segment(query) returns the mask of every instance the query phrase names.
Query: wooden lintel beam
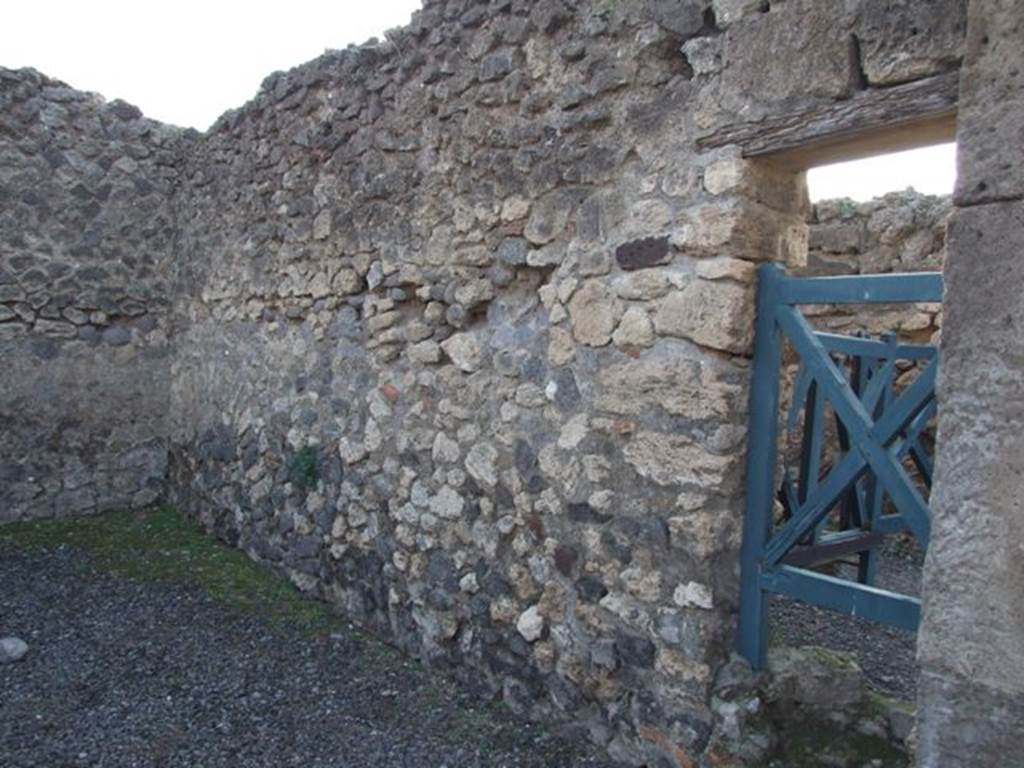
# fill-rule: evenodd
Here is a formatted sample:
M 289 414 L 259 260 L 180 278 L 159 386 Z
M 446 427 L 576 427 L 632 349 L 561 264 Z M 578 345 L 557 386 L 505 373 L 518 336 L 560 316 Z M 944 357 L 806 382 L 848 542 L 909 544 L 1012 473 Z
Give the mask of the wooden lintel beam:
M 760 157 L 797 169 L 955 140 L 959 73 L 955 71 L 914 82 L 885 88 L 874 88 L 859 92 L 849 99 L 820 108 L 729 126 L 697 139 L 697 147 L 702 150 L 737 144 L 745 157 Z

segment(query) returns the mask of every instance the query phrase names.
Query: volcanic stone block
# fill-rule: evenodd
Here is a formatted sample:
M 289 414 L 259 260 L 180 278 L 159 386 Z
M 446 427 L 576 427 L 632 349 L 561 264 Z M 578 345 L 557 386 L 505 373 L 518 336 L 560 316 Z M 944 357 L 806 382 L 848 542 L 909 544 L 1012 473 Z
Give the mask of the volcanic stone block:
M 628 242 L 621 245 L 615 250 L 616 261 L 623 270 L 634 270 L 664 264 L 671 260 L 671 251 L 668 237 L 649 237 Z

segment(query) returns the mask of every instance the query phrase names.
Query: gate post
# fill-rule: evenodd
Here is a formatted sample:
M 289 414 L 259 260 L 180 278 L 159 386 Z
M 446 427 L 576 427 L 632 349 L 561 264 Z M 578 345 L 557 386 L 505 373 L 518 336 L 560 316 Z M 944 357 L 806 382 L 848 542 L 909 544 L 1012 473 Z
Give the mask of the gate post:
M 761 578 L 764 548 L 771 530 L 774 504 L 774 487 L 777 447 L 779 388 L 782 342 L 776 322 L 776 309 L 780 300 L 779 287 L 785 276 L 781 268 L 774 264 L 765 264 L 758 269 L 757 306 L 753 366 L 749 397 L 749 423 L 746 477 L 746 496 L 741 553 L 740 609 L 737 646 L 738 652 L 748 660 L 756 671 L 762 669 L 766 663 L 768 634 L 767 609 Z

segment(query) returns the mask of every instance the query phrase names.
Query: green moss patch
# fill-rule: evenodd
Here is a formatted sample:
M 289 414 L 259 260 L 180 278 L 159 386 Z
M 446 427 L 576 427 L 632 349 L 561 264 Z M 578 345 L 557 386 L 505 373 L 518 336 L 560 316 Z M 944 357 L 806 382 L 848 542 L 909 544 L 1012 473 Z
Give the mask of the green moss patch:
M 819 768 L 825 765 L 861 765 L 870 764 L 883 768 L 907 768 L 910 764 L 908 756 L 881 737 L 838 729 L 833 723 L 807 718 L 799 725 L 791 724 L 781 730 L 779 747 L 775 756 L 788 768 Z
M 292 455 L 289 461 L 289 481 L 301 490 L 308 490 L 316 487 L 320 477 L 320 462 L 318 449 L 314 446 L 307 445 Z
M 307 599 L 288 582 L 269 569 L 253 561 L 243 552 L 223 545 L 168 505 L 139 512 L 115 511 L 96 516 L 17 522 L 0 526 L 0 545 L 31 549 L 75 548 L 88 554 L 87 569 L 142 581 L 170 583 L 201 588 L 213 598 L 242 610 L 256 613 L 273 626 L 288 626 L 315 635 L 337 631 L 347 625 L 327 604 Z

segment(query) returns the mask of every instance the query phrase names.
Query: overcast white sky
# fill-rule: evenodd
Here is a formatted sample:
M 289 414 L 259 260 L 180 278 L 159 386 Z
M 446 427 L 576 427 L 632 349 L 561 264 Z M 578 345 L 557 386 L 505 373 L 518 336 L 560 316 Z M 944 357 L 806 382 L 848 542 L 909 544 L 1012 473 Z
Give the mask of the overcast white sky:
M 956 173 L 956 159 L 955 144 L 949 143 L 811 169 L 808 174 L 809 191 L 812 200 L 828 199 L 847 196 L 859 200 L 866 200 L 889 191 L 900 190 L 910 187 L 927 194 L 952 194 Z
M 288 69 L 322 54 L 326 49 L 341 49 L 407 23 L 421 0 L 178 0 L 162 3 L 128 0 L 7 0 L 0 15 L 0 65 L 12 68 L 31 66 L 78 89 L 99 92 L 109 99 L 120 98 L 138 106 L 150 118 L 205 130 L 220 114 L 253 98 L 262 80 L 274 71 Z
M 109 99 L 120 98 L 140 107 L 147 116 L 166 122 L 205 130 L 221 113 L 251 99 L 266 75 L 312 59 L 328 49 L 340 49 L 406 23 L 421 0 L 307 0 L 228 2 L 221 0 L 177 0 L 173 3 L 148 3 L 137 0 L 13 0 L 4 6 L 0 23 L 0 65 L 12 68 L 31 66 L 78 89 L 99 92 Z M 861 200 L 908 186 L 933 194 L 951 193 L 955 175 L 955 160 L 952 144 L 816 170 L 808 174 L 812 199 L 846 196 Z

